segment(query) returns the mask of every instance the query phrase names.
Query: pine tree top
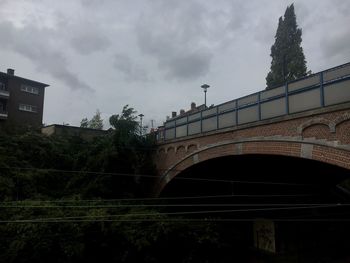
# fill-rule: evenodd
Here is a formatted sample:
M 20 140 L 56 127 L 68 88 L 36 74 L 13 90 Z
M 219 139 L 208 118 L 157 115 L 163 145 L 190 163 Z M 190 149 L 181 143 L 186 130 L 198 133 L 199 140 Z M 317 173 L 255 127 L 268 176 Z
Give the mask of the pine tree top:
M 275 37 L 275 42 L 271 48 L 271 54 L 272 60 L 271 65 L 271 69 L 266 78 L 267 85 L 267 89 L 283 84 L 287 81 L 291 81 L 301 77 L 305 76 L 307 71 L 305 57 L 301 46 L 302 38 L 302 30 L 298 27 L 294 10 L 294 5 L 292 4 L 287 7 L 283 19 L 281 16 L 279 19 L 278 25 Z

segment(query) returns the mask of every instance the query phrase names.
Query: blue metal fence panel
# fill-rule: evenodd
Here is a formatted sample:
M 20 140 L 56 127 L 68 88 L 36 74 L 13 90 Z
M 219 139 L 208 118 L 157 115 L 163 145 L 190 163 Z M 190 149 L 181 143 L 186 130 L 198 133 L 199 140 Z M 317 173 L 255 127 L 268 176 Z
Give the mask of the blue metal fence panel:
M 350 62 L 342 65 L 287 83 L 274 89 L 266 90 L 223 103 L 215 107 L 185 116 L 174 118 L 164 123 L 164 130 L 165 140 L 170 140 L 176 138 L 176 130 L 182 134 L 178 135 L 182 137 L 200 133 L 211 130 L 232 127 L 242 124 L 285 115 L 299 111 L 313 109 L 344 102 L 350 101 Z M 276 107 L 276 114 L 270 110 L 272 107 Z M 321 98 L 316 102 L 315 97 Z M 341 94 L 343 91 L 345 92 L 343 98 Z M 331 94 L 333 89 L 336 94 Z M 285 108 L 283 112 L 282 107 Z

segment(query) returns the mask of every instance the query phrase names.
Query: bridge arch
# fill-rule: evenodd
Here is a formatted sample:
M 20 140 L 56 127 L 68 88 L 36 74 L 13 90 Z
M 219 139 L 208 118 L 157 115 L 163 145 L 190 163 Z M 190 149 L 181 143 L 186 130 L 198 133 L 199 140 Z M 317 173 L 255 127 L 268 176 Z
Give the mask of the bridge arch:
M 313 160 L 333 165 L 350 170 L 350 146 L 338 145 L 337 142 L 332 142 L 314 139 L 299 139 L 286 137 L 272 138 L 264 137 L 258 138 L 228 140 L 203 146 L 192 152 L 188 152 L 176 161 L 166 170 L 161 174 L 160 180 L 156 190 L 158 195 L 168 183 L 184 170 L 196 164 L 220 157 L 239 155 L 274 155 L 295 157 Z
M 299 126 L 297 129 L 299 135 L 302 135 L 303 131 L 308 128 L 315 125 L 323 125 L 328 127 L 330 132 L 333 133 L 335 133 L 335 126 L 336 124 L 332 121 L 329 120 L 325 118 L 316 118 L 306 121 L 300 125 Z
M 350 114 L 349 112 L 345 112 L 347 113 L 344 113 L 341 115 L 337 117 L 336 118 L 334 121 L 334 130 L 335 128 L 335 127 L 343 123 L 344 122 L 349 121 L 350 119 Z

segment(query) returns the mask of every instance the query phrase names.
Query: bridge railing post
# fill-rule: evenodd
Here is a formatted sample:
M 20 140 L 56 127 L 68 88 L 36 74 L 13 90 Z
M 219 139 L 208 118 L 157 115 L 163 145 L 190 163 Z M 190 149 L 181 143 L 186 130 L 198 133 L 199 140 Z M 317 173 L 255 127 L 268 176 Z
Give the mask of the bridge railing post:
M 186 136 L 190 135 L 189 134 L 189 115 L 187 115 L 186 122 Z
M 204 132 L 203 131 L 203 119 L 202 114 L 203 110 L 201 110 L 200 113 L 200 133 Z
M 260 121 L 261 119 L 261 92 L 259 92 L 258 95 L 258 115 Z
M 324 82 L 323 77 L 323 72 L 320 72 L 320 93 L 321 107 L 324 107 L 325 105 L 324 93 L 324 89 L 323 82 Z
M 216 129 L 219 129 L 219 108 L 220 107 L 216 106 Z
M 235 125 L 238 126 L 238 99 L 236 99 L 235 102 L 235 116 L 236 118 Z
M 289 101 L 288 86 L 288 82 L 286 82 L 285 85 L 285 91 L 286 107 L 286 113 L 288 116 L 289 112 Z

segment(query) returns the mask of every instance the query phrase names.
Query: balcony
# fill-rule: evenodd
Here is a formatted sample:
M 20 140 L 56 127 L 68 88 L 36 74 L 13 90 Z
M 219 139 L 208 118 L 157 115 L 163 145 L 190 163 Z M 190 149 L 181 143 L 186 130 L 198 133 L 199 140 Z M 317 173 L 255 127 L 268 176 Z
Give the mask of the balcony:
M 1 110 L 0 111 L 0 119 L 7 119 L 8 118 L 8 114 L 7 111 Z
M 2 86 L 0 82 L 0 96 L 1 98 L 5 98 L 8 99 L 10 94 L 8 90 L 6 90 L 4 85 L 3 84 Z

